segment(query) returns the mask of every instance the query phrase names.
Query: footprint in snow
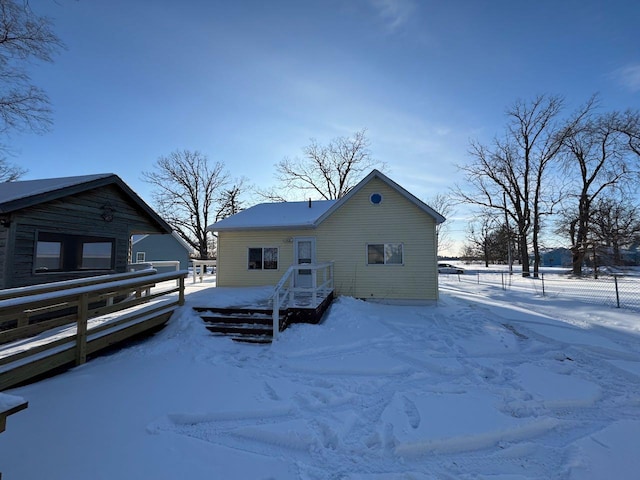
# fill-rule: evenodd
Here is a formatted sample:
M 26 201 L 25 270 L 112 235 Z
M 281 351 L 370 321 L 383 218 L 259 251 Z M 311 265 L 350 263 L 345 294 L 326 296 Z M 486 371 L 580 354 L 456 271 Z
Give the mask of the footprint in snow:
M 421 421 L 421 417 L 419 411 L 416 406 L 416 405 L 412 400 L 405 396 L 403 398 L 405 414 L 406 414 L 410 425 L 413 429 L 417 429 L 419 426 Z
M 281 399 L 277 393 L 271 386 L 268 382 L 264 382 L 264 389 L 269 399 L 276 401 L 282 400 Z

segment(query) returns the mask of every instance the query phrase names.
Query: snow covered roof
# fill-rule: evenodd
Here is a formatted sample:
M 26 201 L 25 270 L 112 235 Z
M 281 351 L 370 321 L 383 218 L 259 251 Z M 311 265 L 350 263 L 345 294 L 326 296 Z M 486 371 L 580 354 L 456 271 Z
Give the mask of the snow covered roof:
M 220 221 L 210 226 L 209 229 L 213 231 L 251 229 L 303 228 L 313 228 L 320 217 L 332 206 L 338 201 L 335 200 L 270 203 L 258 204 Z
M 112 174 L 98 174 L 92 175 L 31 180 L 23 181 L 16 181 L 0 183 L 0 211 L 6 212 L 4 205 L 13 203 L 19 200 L 25 199 L 39 195 L 53 192 L 111 176 Z
M 174 230 L 170 233 L 176 240 L 179 244 L 183 246 L 190 254 L 195 252 L 193 248 Z M 132 235 L 132 245 L 134 245 L 148 237 L 153 237 L 162 234 L 141 234 L 139 235 Z
M 305 202 L 264 203 L 256 205 L 218 222 L 217 222 L 207 228 L 212 231 L 221 231 L 255 229 L 294 228 L 314 228 L 337 210 L 361 189 L 374 178 L 379 179 L 426 213 L 434 218 L 437 224 L 445 221 L 444 217 L 399 185 L 380 172 L 375 169 L 361 181 L 343 197 L 338 200 L 328 200 Z
M 41 179 L 0 183 L 0 214 L 7 214 L 25 208 L 108 185 L 116 185 L 128 196 L 147 214 L 151 217 L 168 233 L 172 231 L 171 227 L 129 187 L 126 183 L 113 173 L 78 176 Z

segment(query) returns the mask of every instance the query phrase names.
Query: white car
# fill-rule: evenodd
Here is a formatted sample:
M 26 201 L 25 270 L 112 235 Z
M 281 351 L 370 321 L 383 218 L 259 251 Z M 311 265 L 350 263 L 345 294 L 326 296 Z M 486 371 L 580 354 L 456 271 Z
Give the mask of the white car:
M 450 264 L 444 263 L 439 263 L 438 266 L 438 272 L 440 273 L 455 274 L 464 274 L 465 270 L 463 268 L 455 266 Z

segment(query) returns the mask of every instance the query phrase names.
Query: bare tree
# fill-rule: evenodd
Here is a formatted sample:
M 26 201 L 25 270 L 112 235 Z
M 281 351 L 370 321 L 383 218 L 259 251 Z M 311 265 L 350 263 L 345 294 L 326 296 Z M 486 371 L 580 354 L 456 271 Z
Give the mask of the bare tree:
M 276 178 L 280 183 L 280 191 L 295 191 L 318 196 L 323 199 L 338 199 L 345 195 L 374 167 L 384 168 L 383 164 L 374 160 L 371 155 L 365 129 L 356 132 L 352 137 L 337 137 L 326 145 L 319 145 L 316 140 L 312 139 L 311 144 L 303 148 L 304 157 L 291 159 L 286 157 L 276 165 Z M 275 201 L 284 200 L 287 194 L 283 195 L 272 190 L 268 192 L 259 192 L 263 196 Z
M 45 92 L 31 83 L 27 68 L 32 59 L 48 62 L 52 61 L 53 55 L 63 47 L 62 41 L 51 31 L 52 23 L 48 18 L 36 15 L 31 9 L 28 0 L 0 0 L 0 133 L 5 134 L 12 130 L 28 130 L 40 133 L 47 131 L 51 124 L 51 112 L 49 100 Z
M 205 259 L 209 258 L 211 233 L 206 229 L 213 222 L 238 211 L 241 205 L 240 196 L 244 184 L 243 180 L 232 183 L 223 163 L 218 162 L 210 166 L 206 156 L 197 151 L 182 150 L 174 152 L 167 156 L 160 157 L 155 164 L 155 171 L 142 173 L 144 180 L 157 188 L 153 193 L 153 199 L 160 215 L 197 251 L 200 258 Z
M 26 170 L 16 165 L 12 164 L 8 162 L 4 159 L 0 158 L 0 182 L 9 182 L 17 180 L 25 174 Z
M 475 256 L 483 259 L 486 268 L 491 263 L 501 263 L 506 262 L 508 249 L 510 240 L 506 227 L 501 218 L 497 217 L 495 211 L 490 210 L 486 210 L 469 223 L 467 234 L 467 251 L 475 252 Z
M 575 199 L 575 215 L 569 229 L 572 241 L 572 274 L 582 275 L 582 265 L 590 245 L 590 231 L 595 201 L 614 189 L 631 189 L 637 184 L 640 157 L 637 140 L 640 136 L 640 112 L 627 112 L 623 114 L 616 112 L 601 114 L 595 112 L 595 105 L 590 103 L 581 117 L 571 128 L 564 140 L 564 172 L 566 177 L 572 181 L 571 197 Z
M 523 276 L 530 276 L 529 257 L 529 244 L 530 240 L 534 251 L 534 275 L 537 275 L 540 259 L 538 244 L 543 215 L 551 214 L 556 201 L 553 184 L 547 174 L 551 163 L 558 155 L 566 129 L 558 120 L 564 103 L 561 97 L 541 95 L 530 102 L 517 101 L 506 113 L 508 120 L 505 136 L 500 139 L 496 138 L 490 148 L 473 140 L 470 152 L 474 160 L 471 164 L 459 168 L 466 173 L 467 183 L 472 187 L 471 191 L 457 187 L 454 195 L 462 202 L 476 205 L 506 213 L 516 225 Z
M 232 185 L 222 189 L 222 191 L 215 200 L 218 206 L 215 217 L 215 221 L 221 220 L 237 213 L 243 210 L 244 202 L 241 197 L 245 193 L 246 187 L 246 178 L 240 178 L 233 183 Z
M 436 194 L 425 202 L 436 211 L 446 218 L 451 217 L 454 213 L 454 204 L 449 195 L 443 194 Z M 438 243 L 438 252 L 440 252 L 451 249 L 453 245 L 450 235 L 449 225 L 446 221 L 436 225 L 436 231 Z
M 617 198 L 609 197 L 599 199 L 594 207 L 591 221 L 594 240 L 600 243 L 610 256 L 613 265 L 623 265 L 622 248 L 627 247 L 640 239 L 640 207 L 634 204 L 624 195 Z

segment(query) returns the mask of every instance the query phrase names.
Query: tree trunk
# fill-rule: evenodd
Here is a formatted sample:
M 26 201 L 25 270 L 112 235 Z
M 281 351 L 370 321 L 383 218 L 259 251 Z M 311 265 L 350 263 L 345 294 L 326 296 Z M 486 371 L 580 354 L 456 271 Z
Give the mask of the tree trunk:
M 522 277 L 530 277 L 530 268 L 528 254 L 528 250 L 527 239 L 525 235 L 520 235 L 519 245 L 520 249 L 520 253 L 522 268 Z
M 615 266 L 619 266 L 623 265 L 622 257 L 619 243 L 616 241 L 614 241 L 612 246 L 613 250 L 613 263 Z
M 538 223 L 539 222 L 538 217 L 534 218 L 533 235 L 532 241 L 533 245 L 534 262 L 534 266 L 533 276 L 538 279 L 539 276 L 540 254 L 539 248 L 538 239 L 539 226 Z
M 488 269 L 489 263 L 489 248 L 487 242 L 485 241 L 483 248 L 484 257 L 485 261 L 485 267 L 487 267 Z
M 576 276 L 581 276 L 582 272 L 582 266 L 584 259 L 584 252 L 579 245 L 574 245 L 571 250 L 572 252 L 572 274 Z
M 590 202 L 586 195 L 583 193 L 579 202 L 579 206 L 576 235 L 573 251 L 572 266 L 572 273 L 577 276 L 582 276 L 582 266 L 587 249 L 588 237 L 588 225 L 590 214 Z

